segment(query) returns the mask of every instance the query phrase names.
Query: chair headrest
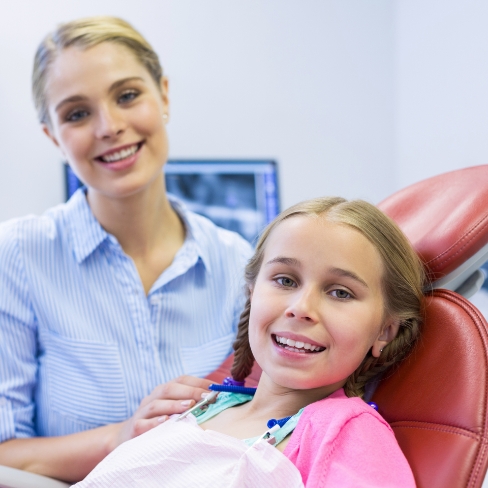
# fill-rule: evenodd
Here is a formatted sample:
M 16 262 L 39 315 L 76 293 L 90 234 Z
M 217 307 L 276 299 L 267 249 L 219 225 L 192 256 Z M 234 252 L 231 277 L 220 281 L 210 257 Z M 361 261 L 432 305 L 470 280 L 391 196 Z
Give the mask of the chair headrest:
M 414 184 L 394 194 L 379 204 L 379 208 L 396 221 L 412 243 L 425 264 L 427 273 L 435 289 L 440 287 L 456 290 L 471 277 L 472 281 L 480 278 L 473 274 L 488 258 L 488 164 L 454 171 L 436 176 Z

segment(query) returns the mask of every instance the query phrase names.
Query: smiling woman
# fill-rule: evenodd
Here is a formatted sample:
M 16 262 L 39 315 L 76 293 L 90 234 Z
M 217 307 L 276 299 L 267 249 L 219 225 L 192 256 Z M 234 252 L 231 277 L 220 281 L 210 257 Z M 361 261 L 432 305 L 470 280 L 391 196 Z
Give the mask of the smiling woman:
M 168 80 L 163 76 L 158 57 L 146 40 L 125 21 L 110 17 L 93 17 L 63 24 L 43 40 L 36 54 L 32 81 L 34 99 L 41 126 L 85 185 L 66 204 L 51 209 L 42 216 L 14 220 L 0 225 L 0 343 L 8 345 L 0 357 L 0 463 L 69 481 L 80 480 L 117 445 L 162 423 L 169 414 L 181 412 L 200 398 L 210 382 L 186 375 L 206 376 L 229 355 L 243 301 L 241 277 L 246 260 L 251 254 L 250 246 L 236 234 L 218 228 L 209 221 L 188 211 L 174 198 L 167 195 L 163 173 L 168 154 L 166 126 L 169 120 Z

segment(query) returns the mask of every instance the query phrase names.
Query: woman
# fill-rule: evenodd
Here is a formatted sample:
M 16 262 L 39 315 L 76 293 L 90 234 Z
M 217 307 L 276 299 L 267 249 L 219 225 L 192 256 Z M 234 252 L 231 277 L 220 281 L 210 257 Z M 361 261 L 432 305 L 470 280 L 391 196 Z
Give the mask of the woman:
M 0 341 L 2 348 L 0 367 L 0 463 L 68 481 L 80 480 L 117 445 L 158 425 L 169 414 L 185 411 L 206 389 L 208 381 L 184 376 L 170 383 L 170 379 L 183 375 L 203 376 L 215 369 L 230 351 L 242 303 L 240 277 L 251 248 L 243 239 L 188 211 L 166 194 L 162 169 L 167 159 L 168 146 L 165 126 L 169 118 L 168 87 L 156 55 L 145 39 L 124 21 L 104 16 L 65 23 L 42 42 L 36 55 L 33 76 L 33 94 L 41 126 L 88 189 L 78 191 L 68 203 L 49 210 L 43 216 L 13 220 L 0 226 Z

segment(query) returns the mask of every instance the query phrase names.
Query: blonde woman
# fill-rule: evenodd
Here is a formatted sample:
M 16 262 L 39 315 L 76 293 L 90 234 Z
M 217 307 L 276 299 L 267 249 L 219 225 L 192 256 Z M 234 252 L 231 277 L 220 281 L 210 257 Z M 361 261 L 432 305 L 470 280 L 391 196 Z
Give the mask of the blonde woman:
M 210 382 L 199 379 L 217 367 L 230 352 L 242 304 L 240 278 L 251 248 L 243 239 L 190 212 L 166 194 L 163 172 L 168 153 L 166 127 L 169 117 L 168 84 L 155 53 L 145 39 L 126 22 L 112 17 L 96 17 L 66 23 L 45 38 L 36 53 L 33 76 L 33 96 L 42 128 L 87 187 L 78 191 L 67 204 L 53 208 L 42 216 L 11 220 L 0 227 L 0 463 L 67 481 L 79 481 L 117 445 L 160 424 L 171 414 L 183 411 L 200 398 Z

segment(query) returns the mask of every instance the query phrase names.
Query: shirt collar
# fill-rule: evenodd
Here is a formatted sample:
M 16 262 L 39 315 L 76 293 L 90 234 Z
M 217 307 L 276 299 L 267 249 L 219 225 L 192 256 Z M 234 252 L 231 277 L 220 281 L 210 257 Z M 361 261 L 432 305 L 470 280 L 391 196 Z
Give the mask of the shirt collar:
M 109 234 L 104 230 L 93 214 L 88 204 L 84 188 L 79 188 L 67 203 L 67 211 L 68 215 L 67 224 L 70 228 L 74 254 L 78 264 L 82 263 L 92 252 L 100 246 L 102 242 L 109 238 Z
M 87 200 L 84 188 L 77 190 L 67 203 L 67 207 L 68 215 L 67 224 L 70 228 L 74 254 L 78 264 L 82 263 L 96 249 L 106 240 L 114 237 L 105 231 L 93 214 Z M 207 246 L 201 244 L 206 241 L 206 237 L 200 228 L 194 222 L 194 216 L 186 207 L 182 202 L 172 195 L 168 195 L 168 199 L 173 208 L 181 219 L 185 227 L 186 237 L 183 246 L 195 251 L 202 261 L 207 271 L 211 272 L 209 254 Z

